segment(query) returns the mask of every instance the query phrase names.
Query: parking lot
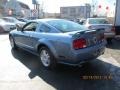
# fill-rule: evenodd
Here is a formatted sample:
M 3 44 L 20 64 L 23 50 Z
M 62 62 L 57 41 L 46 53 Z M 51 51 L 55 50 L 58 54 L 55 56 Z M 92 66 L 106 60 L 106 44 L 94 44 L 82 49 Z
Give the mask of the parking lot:
M 0 90 L 47 90 L 94 90 L 120 90 L 120 57 L 119 59 L 120 51 L 120 41 L 118 40 L 113 40 L 113 44 L 107 46 L 105 54 L 100 57 L 94 61 L 90 63 L 85 64 L 81 67 L 74 67 L 65 65 L 61 65 L 54 71 L 47 70 L 41 65 L 39 60 L 38 57 L 31 54 L 25 51 L 21 50 L 13 50 L 11 49 L 8 37 L 8 34 L 4 34 L 0 35 L 0 57 L 1 55 L 0 62 Z M 97 76 L 97 78 L 94 77 Z

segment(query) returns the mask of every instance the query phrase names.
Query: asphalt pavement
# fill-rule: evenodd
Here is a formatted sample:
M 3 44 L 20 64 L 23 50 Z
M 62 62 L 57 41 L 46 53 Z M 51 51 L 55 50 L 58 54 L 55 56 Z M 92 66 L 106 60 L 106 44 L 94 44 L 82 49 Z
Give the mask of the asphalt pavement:
M 19 50 L 15 50 L 11 49 L 9 41 L 8 36 L 7 34 L 0 35 L 0 63 L 0 90 L 120 90 L 120 65 L 117 59 L 112 56 L 103 55 L 95 60 L 95 61 L 85 64 L 81 67 L 75 67 L 64 65 L 59 65 L 59 67 L 54 71 L 48 70 L 43 67 L 40 62 L 38 57 L 27 52 L 23 50 L 17 49 Z

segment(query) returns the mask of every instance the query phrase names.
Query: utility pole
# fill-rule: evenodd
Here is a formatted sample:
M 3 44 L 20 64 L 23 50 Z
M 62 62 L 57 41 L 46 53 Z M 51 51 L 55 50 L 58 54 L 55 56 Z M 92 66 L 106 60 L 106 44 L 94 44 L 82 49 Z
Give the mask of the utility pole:
M 37 4 L 37 10 L 38 18 L 39 20 L 40 10 L 40 4 Z

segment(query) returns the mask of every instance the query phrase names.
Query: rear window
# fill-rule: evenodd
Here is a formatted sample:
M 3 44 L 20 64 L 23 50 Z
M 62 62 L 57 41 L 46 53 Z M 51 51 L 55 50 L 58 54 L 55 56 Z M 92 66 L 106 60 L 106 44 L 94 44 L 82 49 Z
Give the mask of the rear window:
M 15 21 L 13 19 L 5 18 L 2 19 L 6 21 L 6 22 L 10 22 L 13 23 Z
M 105 19 L 89 19 L 89 24 L 109 24 L 107 20 Z
M 77 23 L 71 21 L 63 20 L 53 20 L 46 22 L 50 25 L 63 32 L 69 32 L 83 30 L 89 30 L 87 28 Z

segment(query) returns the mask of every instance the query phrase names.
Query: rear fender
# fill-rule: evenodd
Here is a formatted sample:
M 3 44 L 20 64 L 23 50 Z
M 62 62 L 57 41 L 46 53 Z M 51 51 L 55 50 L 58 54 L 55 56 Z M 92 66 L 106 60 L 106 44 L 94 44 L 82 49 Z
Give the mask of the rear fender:
M 44 45 L 44 46 L 48 47 L 55 57 L 57 58 L 58 56 L 57 52 L 55 48 L 48 40 L 44 39 L 40 39 L 37 44 L 35 48 L 37 52 L 38 50 L 40 45 Z

